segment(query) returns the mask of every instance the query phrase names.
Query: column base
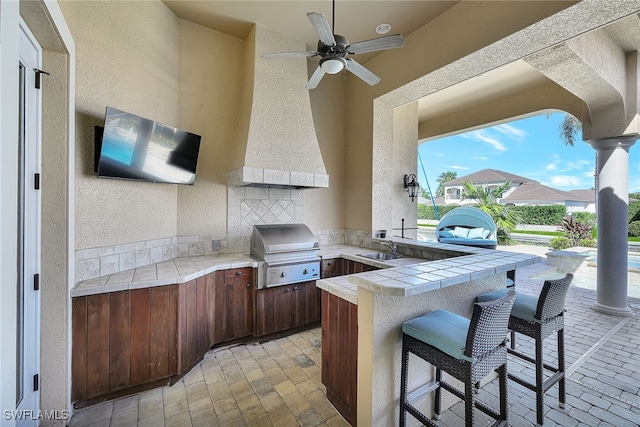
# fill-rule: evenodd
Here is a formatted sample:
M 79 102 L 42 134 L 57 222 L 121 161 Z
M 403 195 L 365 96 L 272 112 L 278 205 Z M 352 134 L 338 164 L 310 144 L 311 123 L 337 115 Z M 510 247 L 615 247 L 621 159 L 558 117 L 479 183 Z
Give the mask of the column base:
M 622 317 L 630 317 L 634 316 L 633 311 L 628 307 L 613 307 L 600 304 L 595 302 L 592 307 L 593 310 L 606 314 Z

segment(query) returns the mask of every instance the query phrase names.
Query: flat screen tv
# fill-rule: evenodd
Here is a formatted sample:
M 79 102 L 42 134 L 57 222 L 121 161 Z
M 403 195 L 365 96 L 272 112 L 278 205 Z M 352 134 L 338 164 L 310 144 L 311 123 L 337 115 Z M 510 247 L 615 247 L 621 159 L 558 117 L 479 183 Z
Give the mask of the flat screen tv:
M 98 159 L 97 177 L 156 182 L 194 185 L 201 136 L 110 107 L 106 108 L 105 122 Z

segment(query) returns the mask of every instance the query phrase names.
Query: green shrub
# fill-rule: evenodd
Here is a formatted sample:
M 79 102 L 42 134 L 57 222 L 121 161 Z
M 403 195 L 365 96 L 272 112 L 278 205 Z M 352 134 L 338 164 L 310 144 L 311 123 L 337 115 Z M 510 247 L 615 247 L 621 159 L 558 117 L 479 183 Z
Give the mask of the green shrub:
M 596 220 L 596 216 L 594 213 L 584 212 L 576 212 L 572 214 L 572 215 L 577 222 L 589 224 L 591 227 L 595 227 L 597 221 Z
M 534 205 L 530 206 L 514 206 L 513 209 L 519 214 L 522 219 L 522 224 L 541 225 L 559 225 L 564 217 L 567 215 L 566 208 L 564 205 Z
M 497 242 L 500 245 L 511 245 L 515 243 L 515 241 L 511 238 L 510 234 L 503 229 L 499 228 L 496 232 Z
M 570 240 L 566 237 L 562 236 L 560 237 L 556 237 L 552 239 L 551 240 L 549 244 L 553 249 L 558 250 L 566 249 L 572 246 Z
M 632 221 L 628 226 L 628 237 L 640 237 L 640 221 Z
M 439 220 L 436 216 L 434 208 L 432 204 L 426 204 L 428 205 L 421 204 L 417 204 L 417 218 L 420 219 L 435 220 Z M 438 212 L 441 218 L 448 212 L 460 206 L 458 205 L 449 205 L 443 206 L 437 205 Z
M 633 202 L 629 203 L 628 210 L 628 214 L 629 222 L 640 221 L 640 201 L 636 202 Z
M 587 247 L 596 247 L 596 241 L 592 239 L 585 239 L 578 242 L 578 246 Z
M 572 246 L 580 246 L 580 242 L 591 239 L 591 235 L 592 229 L 591 225 L 585 222 L 581 222 L 574 217 L 576 216 L 570 215 L 562 220 L 561 227 L 565 234 L 565 236 L 569 241 Z

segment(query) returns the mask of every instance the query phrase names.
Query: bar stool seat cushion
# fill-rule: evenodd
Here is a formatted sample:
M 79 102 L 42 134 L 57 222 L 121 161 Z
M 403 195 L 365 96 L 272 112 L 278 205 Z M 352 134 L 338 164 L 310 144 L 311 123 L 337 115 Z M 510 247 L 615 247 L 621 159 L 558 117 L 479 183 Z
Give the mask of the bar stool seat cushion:
M 406 334 L 412 337 L 436 348 L 456 359 L 475 362 L 475 358 L 471 358 L 464 355 L 468 332 L 470 324 L 470 320 L 464 317 L 445 310 L 435 310 L 405 322 L 402 327 L 402 331 Z
M 531 322 L 535 322 L 534 318 L 537 310 L 538 302 L 538 297 L 521 293 L 517 293 L 515 301 L 511 312 L 511 316 Z M 477 298 L 477 302 L 483 302 L 492 301 L 503 297 L 507 293 L 508 289 L 502 289 L 493 291 L 479 295 Z

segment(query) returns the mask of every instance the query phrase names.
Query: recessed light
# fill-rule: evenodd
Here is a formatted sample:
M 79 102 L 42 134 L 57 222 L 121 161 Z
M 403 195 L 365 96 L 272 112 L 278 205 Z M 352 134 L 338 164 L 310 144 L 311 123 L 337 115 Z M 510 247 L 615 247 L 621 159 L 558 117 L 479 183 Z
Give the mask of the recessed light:
M 388 33 L 391 29 L 391 25 L 389 24 L 383 23 L 385 24 L 381 24 L 376 27 L 376 33 L 380 34 L 384 34 Z

